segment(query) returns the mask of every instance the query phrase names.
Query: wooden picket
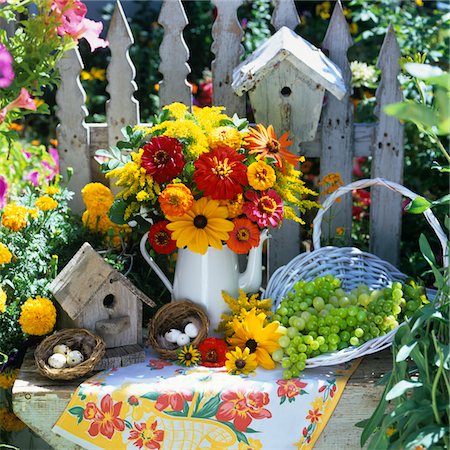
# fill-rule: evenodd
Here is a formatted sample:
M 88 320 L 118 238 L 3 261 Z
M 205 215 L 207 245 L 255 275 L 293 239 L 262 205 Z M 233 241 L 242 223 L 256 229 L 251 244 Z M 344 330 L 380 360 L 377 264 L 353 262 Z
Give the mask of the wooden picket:
M 357 156 L 373 156 L 372 175 L 384 177 L 396 182 L 402 182 L 403 160 L 403 130 L 398 121 L 379 112 L 379 121 L 374 124 L 353 124 L 353 112 L 349 97 L 351 93 L 351 74 L 346 53 L 352 42 L 340 2 L 337 2 L 323 44 L 330 57 L 342 70 L 348 89 L 346 97 L 341 102 L 329 96 L 323 110 L 321 123 L 315 140 L 301 144 L 301 153 L 308 157 L 321 157 L 321 177 L 331 172 L 339 171 L 346 184 L 351 180 L 352 159 Z M 77 168 L 70 187 L 79 190 L 88 181 L 99 177 L 95 170 L 89 171 L 93 153 L 98 149 L 114 144 L 122 125 L 126 123 L 134 124 L 139 122 L 138 105 L 132 96 L 136 87 L 134 83 L 134 69 L 128 57 L 128 49 L 132 43 L 132 37 L 118 0 L 115 14 L 108 33 L 112 58 L 107 71 L 109 99 L 107 124 L 84 124 L 83 91 L 77 79 L 81 66 L 73 51 L 61 66 L 62 84 L 57 97 L 60 124 L 58 133 L 62 154 L 63 167 L 71 166 Z M 214 92 L 214 104 L 227 106 L 227 113 L 244 115 L 245 104 L 243 99 L 235 95 L 230 86 L 232 70 L 239 62 L 242 50 L 241 39 L 243 32 L 237 20 L 237 10 L 244 0 L 211 0 L 217 10 L 217 17 L 213 26 L 213 40 L 212 51 L 216 55 L 212 65 Z M 159 91 L 161 106 L 178 100 L 190 106 L 192 102 L 191 90 L 186 78 L 190 72 L 187 62 L 189 53 L 183 38 L 183 30 L 188 23 L 181 0 L 163 0 L 159 21 L 164 28 L 164 36 L 160 49 L 161 62 L 159 70 L 163 76 Z M 401 222 L 399 197 L 394 194 L 373 188 L 371 218 L 371 248 L 374 253 L 395 264 L 398 260 L 398 248 Z M 402 99 L 397 80 L 399 51 L 394 31 L 389 28 L 379 58 L 378 65 L 382 72 L 381 82 L 376 94 L 379 111 L 385 105 Z M 273 269 L 285 262 L 290 255 L 300 252 L 297 228 L 284 224 L 272 241 L 276 242 L 270 264 Z M 293 0 L 276 0 L 271 22 L 276 30 L 284 26 L 295 28 L 299 21 Z M 342 225 L 349 231 L 351 224 L 351 198 L 334 207 L 331 229 Z M 81 204 L 78 200 L 74 207 L 80 210 Z

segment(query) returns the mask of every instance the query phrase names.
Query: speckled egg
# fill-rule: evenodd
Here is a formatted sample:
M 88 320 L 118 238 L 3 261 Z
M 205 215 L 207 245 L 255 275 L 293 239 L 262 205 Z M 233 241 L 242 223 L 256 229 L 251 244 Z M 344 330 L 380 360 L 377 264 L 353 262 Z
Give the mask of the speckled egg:
M 60 354 L 67 355 L 71 350 L 67 345 L 63 344 L 58 344 L 60 345 L 56 345 L 53 349 L 53 353 L 55 354 L 58 353 Z
M 69 352 L 66 357 L 68 366 L 72 367 L 77 365 L 84 361 L 84 358 L 81 352 L 75 350 L 70 352 Z
M 66 366 L 66 356 L 60 353 L 54 353 L 48 358 L 48 362 L 49 366 L 56 369 L 60 369 Z

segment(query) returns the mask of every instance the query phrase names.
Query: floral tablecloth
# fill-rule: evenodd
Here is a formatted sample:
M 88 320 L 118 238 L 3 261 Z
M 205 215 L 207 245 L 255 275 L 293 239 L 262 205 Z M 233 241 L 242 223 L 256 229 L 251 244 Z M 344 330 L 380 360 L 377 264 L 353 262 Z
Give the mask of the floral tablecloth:
M 149 354 L 146 363 L 101 372 L 79 386 L 66 409 L 53 428 L 54 432 L 87 449 L 133 449 L 192 450 L 196 449 L 257 450 L 311 449 L 329 419 L 341 396 L 347 381 L 358 365 L 359 361 L 339 366 L 306 370 L 299 379 L 282 380 L 281 369 L 270 371 L 258 369 L 253 376 L 228 375 L 224 368 L 208 368 L 202 367 L 184 368 Z

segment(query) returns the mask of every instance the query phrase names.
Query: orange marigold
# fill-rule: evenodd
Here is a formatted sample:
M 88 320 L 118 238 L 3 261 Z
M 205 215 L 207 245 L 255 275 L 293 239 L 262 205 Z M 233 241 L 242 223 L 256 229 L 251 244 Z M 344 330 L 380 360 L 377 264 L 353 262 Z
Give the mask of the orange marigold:
M 28 212 L 26 207 L 21 205 L 11 203 L 5 206 L 2 216 L 2 225 L 10 230 L 15 232 L 19 231 L 24 228 L 27 224 L 26 220 Z
M 42 211 L 47 211 L 55 209 L 58 205 L 58 202 L 52 198 L 48 196 L 41 196 L 37 200 L 36 199 L 35 206 Z
M 158 198 L 163 213 L 167 216 L 171 216 L 180 217 L 190 210 L 193 204 L 194 198 L 190 189 L 183 184 L 169 184 L 161 193 Z

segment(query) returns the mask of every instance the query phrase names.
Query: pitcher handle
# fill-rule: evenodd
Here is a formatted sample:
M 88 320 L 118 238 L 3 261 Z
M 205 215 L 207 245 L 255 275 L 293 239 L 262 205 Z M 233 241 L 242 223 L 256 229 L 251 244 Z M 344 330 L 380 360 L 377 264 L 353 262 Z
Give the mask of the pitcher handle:
M 140 250 L 142 255 L 146 261 L 159 277 L 163 283 L 172 295 L 173 293 L 173 286 L 169 280 L 154 260 L 147 251 L 146 247 L 146 243 L 148 239 L 148 232 L 143 235 L 143 236 L 140 242 Z

